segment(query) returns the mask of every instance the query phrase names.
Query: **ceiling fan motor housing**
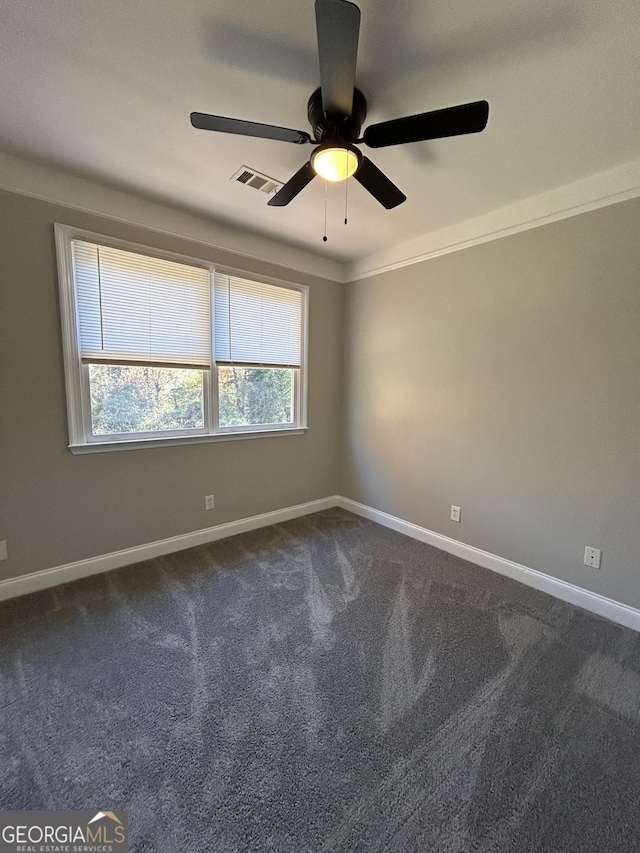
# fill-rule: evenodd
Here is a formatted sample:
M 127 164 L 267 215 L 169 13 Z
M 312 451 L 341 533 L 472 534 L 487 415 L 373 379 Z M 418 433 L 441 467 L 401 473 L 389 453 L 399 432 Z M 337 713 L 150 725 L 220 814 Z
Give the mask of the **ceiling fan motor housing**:
M 362 125 L 365 119 L 367 111 L 367 103 L 363 94 L 356 88 L 354 89 L 353 104 L 351 115 L 325 113 L 323 109 L 321 89 L 317 88 L 310 97 L 308 103 L 308 118 L 313 130 L 314 139 L 319 143 L 329 140 L 343 140 L 349 142 L 353 142 L 358 139 Z

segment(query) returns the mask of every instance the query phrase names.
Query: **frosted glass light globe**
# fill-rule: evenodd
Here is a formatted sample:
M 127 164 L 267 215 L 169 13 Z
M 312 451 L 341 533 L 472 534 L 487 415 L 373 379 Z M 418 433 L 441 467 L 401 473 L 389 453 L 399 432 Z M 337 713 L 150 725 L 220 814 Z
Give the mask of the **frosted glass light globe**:
M 355 151 L 346 148 L 335 147 L 319 149 L 312 157 L 312 165 L 315 172 L 322 178 L 330 182 L 344 181 L 357 171 L 359 164 L 359 159 Z

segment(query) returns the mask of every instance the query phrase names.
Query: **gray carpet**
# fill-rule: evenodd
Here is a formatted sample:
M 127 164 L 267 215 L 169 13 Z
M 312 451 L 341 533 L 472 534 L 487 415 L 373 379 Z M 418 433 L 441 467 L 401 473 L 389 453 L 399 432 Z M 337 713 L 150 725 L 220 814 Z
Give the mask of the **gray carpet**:
M 640 842 L 640 635 L 340 510 L 332 510 L 5 603 L 1 606 L 0 695 L 0 809 L 77 808 L 128 810 L 132 850 L 179 853 L 250 851 L 409 851 L 505 853 L 638 851 Z

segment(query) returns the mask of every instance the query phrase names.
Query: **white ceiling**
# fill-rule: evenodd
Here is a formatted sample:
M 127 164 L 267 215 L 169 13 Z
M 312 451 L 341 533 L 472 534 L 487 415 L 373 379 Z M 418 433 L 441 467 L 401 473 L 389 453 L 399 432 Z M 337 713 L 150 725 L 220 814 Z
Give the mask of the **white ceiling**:
M 369 101 L 368 123 L 485 98 L 491 106 L 488 128 L 481 134 L 372 151 L 369 156 L 409 196 L 406 204 L 387 212 L 354 181 L 349 181 L 349 226 L 343 226 L 344 185 L 329 188 L 327 244 L 323 244 L 324 184 L 317 179 L 286 208 L 268 208 L 266 195 L 228 180 L 242 164 L 285 182 L 307 158 L 311 147 L 198 131 L 189 126 L 190 111 L 207 112 L 307 130 L 306 100 L 319 83 L 313 0 L 108 0 L 0 0 L 0 149 L 260 232 L 344 261 L 357 259 L 640 158 L 639 60 L 640 4 L 627 0 L 464 0 L 445 2 L 358 0 L 362 13 L 357 84 Z

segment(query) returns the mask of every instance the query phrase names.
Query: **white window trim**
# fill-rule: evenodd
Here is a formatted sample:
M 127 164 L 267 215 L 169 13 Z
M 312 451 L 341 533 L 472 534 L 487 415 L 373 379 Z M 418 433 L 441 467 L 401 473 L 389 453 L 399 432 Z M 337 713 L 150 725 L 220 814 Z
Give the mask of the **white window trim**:
M 215 267 L 215 271 L 299 291 L 302 296 L 302 319 L 301 368 L 294 372 L 294 418 L 292 424 L 256 425 L 237 427 L 220 427 L 218 420 L 218 400 L 217 366 L 214 359 L 215 321 L 213 282 L 215 265 L 208 261 L 106 236 L 55 222 L 54 228 L 57 258 L 69 441 L 70 452 L 77 454 L 222 441 L 303 434 L 308 428 L 307 421 L 308 302 L 309 298 L 309 287 L 265 276 L 258 277 L 237 269 Z M 141 254 L 193 265 L 209 270 L 211 284 L 212 338 L 212 369 L 204 372 L 203 391 L 204 427 L 199 430 L 165 431 L 153 433 L 118 435 L 110 438 L 92 435 L 88 393 L 88 366 L 81 363 L 78 335 L 78 317 L 73 272 L 71 244 L 73 240 L 82 240 Z

